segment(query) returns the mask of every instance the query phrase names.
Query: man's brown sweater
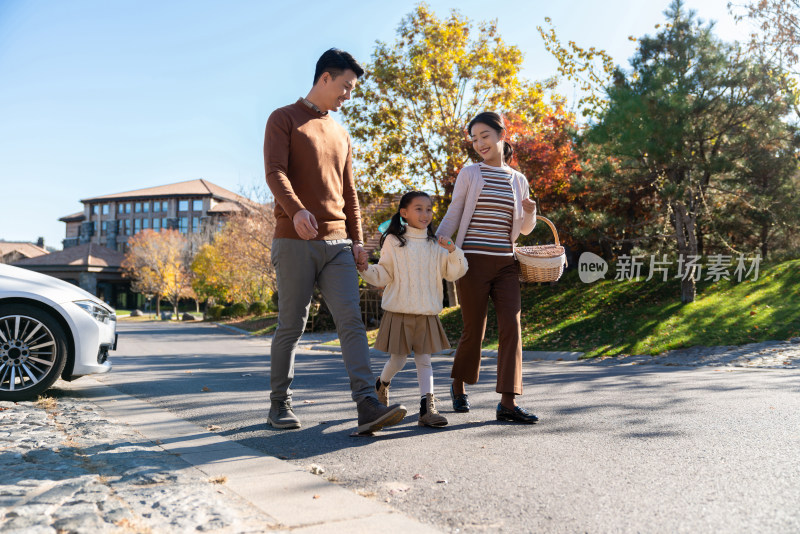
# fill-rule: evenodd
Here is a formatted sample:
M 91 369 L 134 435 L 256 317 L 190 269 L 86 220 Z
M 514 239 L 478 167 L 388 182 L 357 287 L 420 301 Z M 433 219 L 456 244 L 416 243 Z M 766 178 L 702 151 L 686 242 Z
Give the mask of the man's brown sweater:
M 275 199 L 276 228 L 274 237 L 300 239 L 294 228 L 293 216 L 303 208 L 314 214 L 319 227 L 316 240 L 332 240 L 349 238 L 355 241 L 362 241 L 360 211 L 352 171 L 352 151 L 349 134 L 328 115 L 323 115 L 311 109 L 299 100 L 295 103 L 278 109 L 270 115 L 266 126 L 264 153 L 267 183 Z

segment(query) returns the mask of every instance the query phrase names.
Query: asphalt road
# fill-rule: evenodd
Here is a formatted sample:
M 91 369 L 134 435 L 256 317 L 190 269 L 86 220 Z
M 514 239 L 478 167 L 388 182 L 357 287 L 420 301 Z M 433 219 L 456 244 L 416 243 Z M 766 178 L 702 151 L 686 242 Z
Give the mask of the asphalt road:
M 294 431 L 274 431 L 265 424 L 268 407 L 268 338 L 252 338 L 204 324 L 121 323 L 119 349 L 112 356 L 114 370 L 100 380 L 202 426 L 216 425 L 220 434 L 248 446 L 304 466 L 321 465 L 328 479 L 369 497 L 387 501 L 401 511 L 449 532 L 800 532 L 800 375 L 799 371 L 648 366 L 599 366 L 562 362 L 524 362 L 525 395 L 518 400 L 541 418 L 539 425 L 523 426 L 495 422 L 494 359 L 485 359 L 480 383 L 468 389 L 474 410 L 466 415 L 452 412 L 448 396 L 450 362 L 445 358 L 434 358 L 436 389 L 450 426 L 434 430 L 417 426 L 418 395 L 412 358 L 392 384 L 392 401 L 406 404 L 410 414 L 403 423 L 372 438 L 351 438 L 356 415 L 340 355 L 309 350 L 304 342 L 297 357 L 294 404 L 304 428 Z M 372 368 L 377 374 L 385 361 L 375 357 Z

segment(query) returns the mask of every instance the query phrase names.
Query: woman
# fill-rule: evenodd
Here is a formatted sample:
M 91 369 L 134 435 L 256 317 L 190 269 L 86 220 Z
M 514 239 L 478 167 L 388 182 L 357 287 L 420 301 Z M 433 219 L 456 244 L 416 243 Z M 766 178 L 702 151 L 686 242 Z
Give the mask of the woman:
M 516 404 L 515 396 L 522 394 L 522 363 L 520 315 L 521 305 L 519 269 L 514 257 L 513 245 L 520 233 L 527 234 L 534 228 L 536 219 L 536 203 L 529 198 L 529 186 L 525 176 L 508 166 L 513 150 L 507 141 L 503 118 L 496 113 L 483 111 L 469 123 L 468 130 L 475 150 L 484 161 L 463 168 L 457 177 L 451 202 L 436 234 L 450 239 L 457 229 L 456 244 L 465 254 L 470 267 L 465 276 L 457 282 L 464 328 L 456 350 L 452 373 L 451 395 L 454 411 L 469 412 L 470 405 L 464 384 L 475 384 L 479 377 L 482 343 L 485 331 L 489 297 L 494 304 L 498 320 L 499 342 L 497 361 L 497 391 L 502 396 L 497 408 L 497 420 L 531 424 L 538 421 L 537 417 Z

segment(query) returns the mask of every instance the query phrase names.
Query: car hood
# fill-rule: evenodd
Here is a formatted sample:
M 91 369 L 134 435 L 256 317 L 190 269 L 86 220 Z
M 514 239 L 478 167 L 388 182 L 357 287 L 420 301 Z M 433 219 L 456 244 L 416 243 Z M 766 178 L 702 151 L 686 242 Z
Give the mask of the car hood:
M 0 264 L 0 298 L 11 294 L 30 293 L 60 303 L 79 300 L 90 300 L 103 307 L 113 312 L 113 308 L 90 293 L 74 285 L 51 276 L 4 264 Z

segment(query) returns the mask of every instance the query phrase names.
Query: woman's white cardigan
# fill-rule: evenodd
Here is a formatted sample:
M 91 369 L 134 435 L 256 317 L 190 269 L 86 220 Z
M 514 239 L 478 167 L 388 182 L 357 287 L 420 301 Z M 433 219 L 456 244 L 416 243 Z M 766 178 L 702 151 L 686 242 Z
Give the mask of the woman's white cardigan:
M 461 247 L 485 182 L 480 171 L 480 164 L 476 163 L 465 167 L 460 171 L 456 180 L 451 202 L 443 219 L 436 232 L 437 236 L 443 236 L 451 239 L 453 234 L 457 229 L 456 246 Z M 522 206 L 522 200 L 529 197 L 529 185 L 525 176 L 516 170 L 505 167 L 513 172 L 512 189 L 514 196 L 514 209 L 511 234 L 511 244 L 515 243 L 521 233 L 527 235 L 532 231 L 536 223 L 536 208 L 532 213 L 525 212 Z

